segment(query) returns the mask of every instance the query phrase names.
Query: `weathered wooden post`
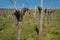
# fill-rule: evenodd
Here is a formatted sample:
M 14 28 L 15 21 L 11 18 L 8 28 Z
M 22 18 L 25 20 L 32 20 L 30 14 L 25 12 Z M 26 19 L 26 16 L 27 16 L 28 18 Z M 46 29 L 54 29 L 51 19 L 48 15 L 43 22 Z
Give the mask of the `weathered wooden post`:
M 42 30 L 43 24 L 43 0 L 40 0 L 41 4 L 40 3 L 41 7 L 38 7 L 39 15 L 39 21 L 40 25 L 39 32 L 39 37 L 38 35 L 39 40 L 41 40 L 42 34 L 43 28 Z
M 50 21 L 50 11 L 48 9 L 48 25 Z
M 45 9 L 44 12 L 44 25 L 46 28 L 47 24 L 47 9 Z
M 33 16 L 34 14 L 34 18 L 36 18 L 36 7 L 35 5 L 35 10 Z
M 40 38 L 42 35 L 43 28 L 42 30 L 43 24 L 43 0 L 40 0 L 41 4 L 40 3 L 41 7 L 38 7 L 39 14 L 39 18 L 40 22 L 39 20 L 40 25 L 39 32 L 39 40 L 40 40 Z
M 16 12 L 14 14 L 17 19 L 18 25 L 18 27 L 17 32 L 18 30 L 17 36 L 17 40 L 20 40 L 21 34 L 21 27 L 22 15 L 20 12 L 21 11 L 16 10 Z
M 53 9 L 49 9 L 48 12 L 48 23 L 49 25 L 52 21 L 54 16 L 54 10 Z
M 17 40 L 20 40 L 21 38 L 21 34 L 22 24 L 21 24 L 23 19 L 23 15 L 25 15 L 25 12 L 29 10 L 27 8 L 23 8 L 21 11 L 17 10 L 16 11 L 14 14 L 17 19 L 18 24 L 18 28 L 17 32 L 18 30 L 17 36 Z
M 51 15 L 51 16 L 52 21 L 55 14 L 55 9 L 53 7 Z
M 18 24 L 18 28 L 17 32 L 18 30 L 17 36 L 17 40 L 20 40 L 21 36 L 21 25 L 22 27 L 21 22 L 23 17 L 23 13 L 21 11 L 17 10 L 16 9 L 16 2 L 12 2 L 14 1 L 12 0 L 9 1 L 13 4 L 15 13 L 13 14 L 17 19 Z
M 17 36 L 17 40 L 20 40 L 21 38 L 21 31 L 22 27 L 21 22 L 18 22 L 18 31 Z
M 18 23 L 18 28 L 17 32 L 18 30 L 17 36 L 17 40 L 20 40 L 21 38 L 21 34 L 22 24 L 21 24 L 23 19 L 23 15 L 25 15 L 25 12 L 29 10 L 28 8 L 22 8 L 21 12 L 20 10 L 17 10 L 16 6 L 16 2 L 12 2 L 14 1 L 12 0 L 9 1 L 13 4 L 15 13 L 13 14 L 16 18 Z
M 53 13 L 53 9 L 51 9 L 51 15 L 50 19 L 52 19 L 50 21 L 52 22 L 54 14 Z
M 43 23 L 43 0 L 40 0 L 41 4 L 40 4 L 42 9 L 40 15 L 40 24 L 39 33 L 39 37 L 42 33 L 42 29 L 43 25 L 42 27 Z
M 48 24 L 52 23 L 51 22 L 51 18 L 52 10 L 50 8 L 48 11 Z

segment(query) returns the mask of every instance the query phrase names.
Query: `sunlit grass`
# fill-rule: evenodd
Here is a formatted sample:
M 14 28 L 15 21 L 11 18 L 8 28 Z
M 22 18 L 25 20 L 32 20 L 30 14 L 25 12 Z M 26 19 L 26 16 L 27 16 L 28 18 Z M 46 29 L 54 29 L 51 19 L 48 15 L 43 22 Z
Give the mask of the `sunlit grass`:
M 32 12 L 30 15 L 27 13 L 23 16 L 22 26 L 21 39 L 22 40 L 37 40 L 38 39 L 37 36 L 38 36 L 36 30 L 35 30 L 37 26 L 39 29 L 39 18 L 38 14 L 39 16 L 38 12 L 35 18 Z M 7 18 L 8 17 L 1 17 L 0 15 L 0 40 L 17 40 L 17 22 L 15 24 L 14 19 L 16 22 L 16 20 L 11 17 Z M 58 10 L 56 14 L 56 16 L 55 14 L 53 21 L 52 19 L 52 23 L 47 27 L 51 27 L 48 29 L 48 31 L 45 37 L 45 40 L 60 40 L 60 12 Z M 10 15 L 11 15 L 11 14 L 10 13 Z M 15 26 L 14 27 L 14 25 L 15 25 Z

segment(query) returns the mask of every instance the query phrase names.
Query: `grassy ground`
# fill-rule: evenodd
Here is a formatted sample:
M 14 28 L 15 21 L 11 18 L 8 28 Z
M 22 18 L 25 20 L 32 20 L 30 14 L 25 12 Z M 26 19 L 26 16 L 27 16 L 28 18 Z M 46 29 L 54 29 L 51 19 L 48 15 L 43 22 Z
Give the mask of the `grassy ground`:
M 59 13 L 60 10 L 58 10 L 55 15 L 51 23 L 48 27 L 49 27 L 47 34 L 46 32 L 45 40 L 60 40 L 60 11 Z
M 32 11 L 30 15 L 27 13 L 24 15 L 22 23 L 22 27 L 21 40 L 38 40 L 38 33 L 37 33 L 39 26 L 39 19 L 38 12 L 35 18 Z M 17 40 L 17 22 L 15 22 L 16 20 L 11 17 L 13 16 L 8 17 L 10 18 L 6 17 L 0 16 L 0 40 Z M 46 30 L 48 30 L 45 35 L 46 36 L 42 38 L 44 38 L 44 40 L 60 40 L 60 11 L 59 13 L 60 10 L 58 10 L 55 15 L 51 23 L 51 24 L 48 25 L 47 28 L 49 27 L 50 28 Z M 11 15 L 11 14 L 10 13 L 10 15 Z

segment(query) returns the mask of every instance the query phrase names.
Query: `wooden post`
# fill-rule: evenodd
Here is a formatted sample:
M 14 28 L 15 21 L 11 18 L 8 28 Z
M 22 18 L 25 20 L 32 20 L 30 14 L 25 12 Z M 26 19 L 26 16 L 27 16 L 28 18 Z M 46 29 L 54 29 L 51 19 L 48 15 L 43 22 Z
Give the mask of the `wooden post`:
M 25 8 L 21 10 L 22 11 L 16 10 L 16 12 L 14 14 L 16 18 L 18 23 L 18 27 L 17 32 L 18 30 L 17 36 L 17 40 L 21 40 L 21 34 L 22 24 L 21 24 L 23 19 L 23 15 L 25 15 L 25 12 L 29 9 Z
M 22 25 L 21 22 L 18 22 L 18 30 L 17 28 L 18 31 L 17 36 L 17 40 L 20 40 L 21 38 L 21 31 L 22 27 L 21 29 Z
M 48 25 L 49 23 L 50 19 L 49 21 L 50 17 L 50 11 L 48 9 Z
M 21 38 L 21 34 L 22 24 L 21 24 L 23 16 L 22 15 L 24 14 L 20 14 L 22 13 L 18 10 L 16 10 L 16 12 L 14 14 L 16 18 L 18 23 L 17 28 L 17 32 L 18 30 L 17 35 L 17 40 L 20 40 Z
M 51 10 L 48 10 L 48 24 L 52 23 L 51 22 Z
M 43 9 L 42 9 L 40 15 L 40 24 L 39 33 L 39 37 L 42 33 L 42 29 L 43 25 L 42 27 L 43 23 Z M 41 5 L 40 3 L 41 7 L 42 8 L 43 8 L 43 0 L 39 0 L 41 1 Z
M 14 3 L 13 0 L 10 0 L 10 1 L 14 7 L 15 14 L 14 12 L 14 14 L 17 19 L 18 25 L 18 27 L 17 32 L 18 30 L 17 36 L 17 40 L 20 40 L 21 38 L 21 29 L 22 25 L 21 24 L 23 16 L 22 15 L 24 14 L 21 15 L 20 11 L 17 10 L 16 5 L 16 0 Z
M 53 18 L 51 18 L 53 21 L 55 13 L 55 9 L 53 7 L 51 17 Z
M 34 16 L 36 19 L 36 7 L 35 5 L 35 11 Z
M 44 25 L 46 28 L 47 24 L 47 9 L 45 9 L 44 12 Z
M 51 22 L 53 19 L 53 15 L 54 17 L 53 10 L 51 8 L 52 13 L 51 11 Z

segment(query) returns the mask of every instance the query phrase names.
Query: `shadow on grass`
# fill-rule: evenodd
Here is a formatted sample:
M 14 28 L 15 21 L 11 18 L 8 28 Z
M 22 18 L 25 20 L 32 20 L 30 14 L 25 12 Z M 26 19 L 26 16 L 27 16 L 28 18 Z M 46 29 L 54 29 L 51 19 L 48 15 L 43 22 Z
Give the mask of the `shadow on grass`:
M 37 36 L 39 33 L 39 29 L 36 25 L 34 30 L 37 32 Z

